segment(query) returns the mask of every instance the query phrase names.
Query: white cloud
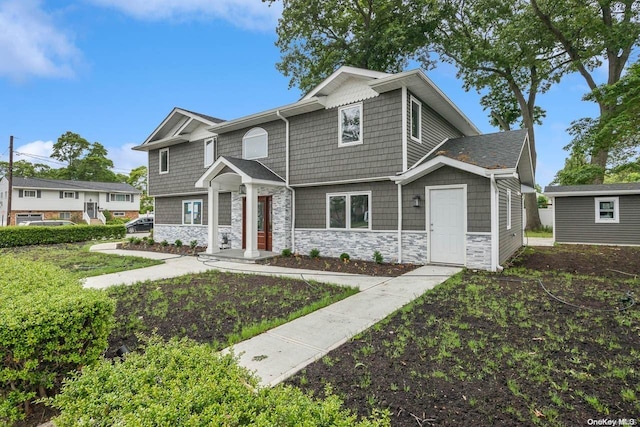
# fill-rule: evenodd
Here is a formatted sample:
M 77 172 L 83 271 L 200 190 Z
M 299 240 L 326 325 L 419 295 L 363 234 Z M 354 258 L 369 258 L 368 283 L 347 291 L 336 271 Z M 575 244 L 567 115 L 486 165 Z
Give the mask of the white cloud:
M 0 60 L 0 76 L 7 76 L 14 80 L 21 81 L 31 76 L 46 77 L 68 77 L 73 75 L 73 64 L 78 60 L 80 53 L 66 34 L 57 27 L 50 16 L 41 9 L 41 0 L 8 0 L 0 2 Z
M 164 20 L 175 21 L 214 18 L 223 19 L 238 27 L 255 30 L 266 30 L 275 28 L 277 21 L 281 14 L 282 6 L 279 1 L 270 6 L 260 0 L 86 0 L 94 4 L 113 8 L 121 11 L 138 19 L 149 20 Z
M 129 143 L 118 147 L 111 146 L 107 147 L 108 151 L 108 157 L 114 162 L 114 168 L 116 173 L 128 174 L 130 170 L 140 166 L 147 166 L 147 152 L 133 151 L 131 148 L 136 145 Z
M 57 168 L 61 166 L 57 160 L 49 158 L 52 153 L 54 142 L 52 141 L 47 141 L 38 140 L 16 147 L 14 160 L 24 160 L 33 163 L 40 163 L 49 165 L 53 168 Z

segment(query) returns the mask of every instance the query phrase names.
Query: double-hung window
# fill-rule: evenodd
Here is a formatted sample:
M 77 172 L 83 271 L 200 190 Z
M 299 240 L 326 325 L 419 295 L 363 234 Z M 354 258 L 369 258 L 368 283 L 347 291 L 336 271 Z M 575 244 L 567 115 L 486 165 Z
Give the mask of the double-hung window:
M 202 200 L 185 200 L 182 202 L 183 206 L 182 213 L 183 211 L 183 225 L 202 225 Z
M 217 142 L 215 137 L 204 140 L 204 167 L 208 167 L 212 165 L 217 157 L 216 148 Z
M 619 223 L 619 197 L 601 197 L 599 198 L 595 198 L 595 223 Z
M 327 194 L 327 228 L 334 229 L 371 229 L 370 215 L 371 209 L 371 192 L 359 192 L 357 193 L 345 193 Z
M 422 112 L 421 114 L 422 104 L 415 98 L 411 96 L 410 109 L 410 117 L 411 121 L 410 125 L 411 135 L 411 139 L 417 142 L 421 142 L 421 124 Z
M 359 103 L 339 108 L 339 122 L 338 126 L 339 130 L 338 141 L 338 146 L 345 146 L 361 144 L 363 143 L 363 123 L 362 119 L 363 113 L 363 107 L 362 103 Z
M 165 174 L 169 172 L 169 148 L 164 148 L 159 151 L 159 173 L 161 174 Z

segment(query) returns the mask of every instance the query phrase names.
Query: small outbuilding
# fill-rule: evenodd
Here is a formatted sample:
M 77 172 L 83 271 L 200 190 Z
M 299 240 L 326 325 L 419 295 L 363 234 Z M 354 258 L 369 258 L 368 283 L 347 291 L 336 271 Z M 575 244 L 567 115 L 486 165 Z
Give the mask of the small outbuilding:
M 573 243 L 619 245 L 640 245 L 640 182 L 630 183 L 565 186 L 549 186 L 545 188 L 544 194 L 551 199 L 554 207 L 554 216 L 553 227 L 554 241 L 558 243 Z

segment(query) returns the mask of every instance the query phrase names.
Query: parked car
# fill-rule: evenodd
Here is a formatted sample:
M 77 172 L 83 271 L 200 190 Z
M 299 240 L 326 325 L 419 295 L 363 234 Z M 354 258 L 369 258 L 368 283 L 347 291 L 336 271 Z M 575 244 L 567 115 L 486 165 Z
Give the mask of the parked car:
M 29 221 L 23 222 L 18 225 L 22 226 L 72 226 L 76 225 L 74 222 L 66 220 L 39 220 L 37 221 Z
M 154 223 L 154 217 L 142 217 L 135 219 L 128 222 L 125 225 L 127 233 L 134 233 L 138 232 L 147 231 L 153 229 Z

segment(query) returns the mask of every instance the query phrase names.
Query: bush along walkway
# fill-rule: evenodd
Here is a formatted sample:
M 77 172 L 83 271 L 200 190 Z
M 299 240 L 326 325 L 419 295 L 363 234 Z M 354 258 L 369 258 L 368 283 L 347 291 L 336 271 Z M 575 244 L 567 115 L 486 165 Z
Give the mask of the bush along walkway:
M 262 385 L 273 385 L 277 384 L 387 316 L 460 271 L 459 268 L 439 266 L 424 266 L 396 278 L 366 276 L 349 274 L 336 274 L 308 270 L 290 269 L 274 266 L 228 262 L 201 262 L 195 257 L 186 257 L 148 252 L 149 256 L 164 256 L 166 264 L 132 271 L 122 274 L 107 275 L 96 278 L 88 278 L 85 287 L 102 288 L 117 284 L 128 283 L 144 280 L 175 277 L 184 274 L 212 269 L 232 272 L 295 277 L 311 281 L 326 282 L 342 285 L 358 287 L 361 292 L 346 299 L 235 345 L 231 349 L 240 356 L 239 363 L 257 374 Z M 131 251 L 120 251 L 107 244 L 95 246 L 92 250 L 133 255 Z M 145 256 L 143 252 L 136 252 L 135 256 Z

